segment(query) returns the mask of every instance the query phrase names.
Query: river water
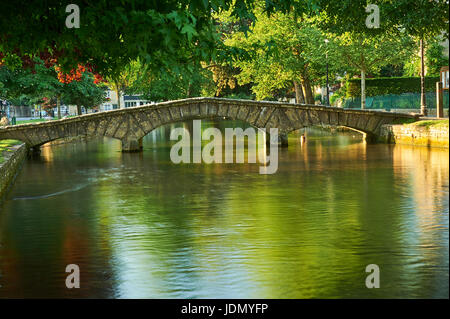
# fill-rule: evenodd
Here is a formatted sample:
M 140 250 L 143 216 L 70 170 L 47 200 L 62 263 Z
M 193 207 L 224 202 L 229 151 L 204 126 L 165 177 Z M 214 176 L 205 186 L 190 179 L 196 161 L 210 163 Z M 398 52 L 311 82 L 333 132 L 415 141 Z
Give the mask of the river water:
M 448 150 L 394 145 L 366 145 L 356 133 L 334 132 L 307 129 L 307 143 L 299 143 L 298 133 L 290 136 L 288 149 L 279 149 L 279 169 L 274 175 L 259 175 L 259 164 L 173 164 L 170 160 L 170 125 L 151 132 L 144 140 L 144 151 L 139 154 L 121 154 L 119 141 L 111 139 L 44 146 L 39 157 L 26 162 L 12 189 L 0 206 L 0 297 L 199 298 L 449 298 L 449 167 Z M 78 264 L 81 274 L 81 288 L 66 289 L 67 264 Z M 377 264 L 380 271 L 380 288 L 368 289 L 365 284 L 368 264 Z M 240 123 L 223 121 L 219 123 L 203 121 L 203 126 L 231 127 Z

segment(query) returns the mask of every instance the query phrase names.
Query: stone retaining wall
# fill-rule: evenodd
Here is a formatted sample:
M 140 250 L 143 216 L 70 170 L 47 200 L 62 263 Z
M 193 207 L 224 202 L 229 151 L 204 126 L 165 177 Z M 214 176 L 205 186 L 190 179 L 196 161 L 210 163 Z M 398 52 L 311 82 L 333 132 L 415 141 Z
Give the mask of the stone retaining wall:
M 449 148 L 449 131 L 448 127 L 433 127 L 410 125 L 403 125 L 383 125 L 381 129 L 381 141 L 389 143 L 404 144 L 433 147 L 440 147 Z
M 14 146 L 10 148 L 13 149 L 13 152 L 4 152 L 4 162 L 0 164 L 0 200 L 5 194 L 9 187 L 14 180 L 22 164 L 26 158 L 27 154 L 27 148 L 25 144 Z

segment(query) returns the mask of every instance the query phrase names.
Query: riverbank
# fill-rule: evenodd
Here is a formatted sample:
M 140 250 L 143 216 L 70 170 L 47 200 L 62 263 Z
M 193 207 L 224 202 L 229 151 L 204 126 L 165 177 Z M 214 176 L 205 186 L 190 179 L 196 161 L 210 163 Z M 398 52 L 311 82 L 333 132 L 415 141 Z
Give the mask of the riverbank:
M 4 143 L 0 147 L 0 199 L 4 196 L 9 187 L 12 183 L 17 175 L 21 166 L 26 158 L 27 154 L 27 150 L 26 145 L 16 141 L 1 141 Z
M 403 144 L 420 146 L 449 148 L 449 119 L 443 120 L 424 120 L 408 124 L 388 125 L 382 126 L 381 139 L 383 142 L 399 144 Z

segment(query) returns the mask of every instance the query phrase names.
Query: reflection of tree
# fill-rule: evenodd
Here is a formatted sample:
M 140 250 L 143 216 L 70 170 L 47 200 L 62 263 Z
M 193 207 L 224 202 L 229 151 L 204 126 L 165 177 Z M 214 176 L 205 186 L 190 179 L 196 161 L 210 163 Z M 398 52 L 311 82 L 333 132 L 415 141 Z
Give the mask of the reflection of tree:
M 417 147 L 402 145 L 396 145 L 393 150 L 393 161 L 396 187 L 402 188 L 402 206 L 408 207 L 406 230 L 411 236 L 405 244 L 414 262 L 409 270 L 409 278 L 414 278 L 416 286 L 425 287 L 427 291 L 433 292 L 433 296 L 448 293 L 448 269 L 449 265 L 448 244 L 448 236 L 443 236 L 448 230 L 449 223 L 448 216 L 449 209 L 448 188 L 449 168 L 448 149 L 431 149 L 424 147 Z M 440 269 L 436 272 L 429 272 L 430 268 Z
M 448 193 L 448 153 L 444 151 L 355 143 L 351 136 L 342 135 L 338 138 L 314 138 L 314 132 L 310 130 L 306 145 L 291 144 L 288 150 L 280 150 L 279 171 L 273 175 L 258 175 L 259 164 L 185 164 L 177 165 L 170 162 L 169 154 L 168 127 L 161 127 L 147 136 L 142 154 L 120 154 L 120 140 L 105 140 L 104 144 L 78 143 L 43 149 L 41 158 L 44 162 L 28 162 L 11 197 L 50 193 L 67 185 L 90 181 L 87 187 L 61 196 L 31 201 L 7 201 L 0 217 L 0 282 L 10 296 L 47 295 L 51 296 L 69 294 L 64 286 L 64 267 L 68 262 L 79 263 L 86 286 L 77 296 L 156 297 L 268 297 L 273 298 L 346 297 L 427 297 L 445 294 L 445 284 L 438 283 L 438 275 L 448 271 L 448 238 L 443 238 L 448 225 L 448 201 L 441 195 Z M 365 266 L 371 263 L 380 265 L 382 290 L 365 289 Z M 38 286 L 32 286 L 38 272 L 42 276 L 47 272 L 53 275 L 41 280 Z M 4 277 L 14 281 L 15 286 L 4 285 Z M 440 272 L 428 272 L 430 267 L 441 267 Z M 42 293 L 42 285 L 51 287 Z M 37 271 L 30 271 L 29 265 L 36 267 Z
M 169 148 L 158 148 L 158 152 L 144 153 L 141 159 L 138 154 L 129 154 L 123 157 L 124 172 L 104 181 L 101 186 L 107 190 L 106 196 L 100 196 L 98 202 L 100 211 L 107 221 L 108 234 L 115 239 L 113 244 L 117 260 L 116 264 L 117 276 L 121 279 L 120 292 L 128 296 L 151 297 L 164 296 L 164 292 L 158 290 L 160 286 L 174 285 L 190 286 L 189 281 L 194 285 L 199 279 L 199 274 L 195 270 L 198 266 L 198 260 L 195 255 L 193 238 L 203 230 L 197 231 L 195 224 L 199 218 L 205 218 L 214 224 L 215 216 L 224 202 L 216 198 L 222 198 L 227 193 L 228 183 L 222 175 L 226 170 L 220 165 L 205 168 L 194 164 L 181 166 L 173 164 L 169 161 Z M 207 185 L 219 185 L 223 185 L 220 191 Z M 138 285 L 139 290 L 133 285 Z M 171 296 L 169 291 L 166 296 Z M 129 287 L 132 282 L 133 288 Z
M 0 245 L 0 271 L 5 281 L 0 290 L 0 297 L 105 297 L 111 294 L 112 280 L 108 264 L 109 254 L 108 242 L 100 242 L 97 237 L 101 230 L 95 208 L 95 183 L 91 183 L 85 173 L 98 163 L 95 144 L 76 143 L 53 147 L 43 147 L 41 157 L 27 162 L 15 184 L 21 186 L 14 189 L 2 208 L 0 224 L 0 241 L 10 252 L 5 252 Z M 79 265 L 81 272 L 81 289 L 68 290 L 65 286 L 66 266 L 72 263 Z M 60 194 L 54 194 L 62 191 L 68 191 Z M 29 199 L 17 199 L 27 197 Z

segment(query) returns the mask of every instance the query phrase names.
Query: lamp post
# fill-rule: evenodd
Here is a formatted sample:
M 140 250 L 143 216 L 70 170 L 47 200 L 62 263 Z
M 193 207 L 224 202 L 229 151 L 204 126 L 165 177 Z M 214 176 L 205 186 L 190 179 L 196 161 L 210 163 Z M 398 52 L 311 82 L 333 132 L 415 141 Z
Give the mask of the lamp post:
M 440 76 L 442 84 L 444 90 L 449 90 L 449 67 L 447 66 L 445 66 L 441 68 L 440 72 Z
M 441 68 L 440 73 L 440 81 L 436 83 L 436 104 L 437 110 L 436 116 L 439 118 L 444 118 L 443 99 L 443 90 L 449 90 L 449 68 L 450 67 L 446 66 Z
M 326 105 L 330 106 L 329 93 L 329 74 L 328 57 L 328 44 L 329 40 L 327 39 L 325 39 L 326 47 L 326 97 L 327 95 L 326 101 Z

